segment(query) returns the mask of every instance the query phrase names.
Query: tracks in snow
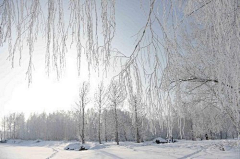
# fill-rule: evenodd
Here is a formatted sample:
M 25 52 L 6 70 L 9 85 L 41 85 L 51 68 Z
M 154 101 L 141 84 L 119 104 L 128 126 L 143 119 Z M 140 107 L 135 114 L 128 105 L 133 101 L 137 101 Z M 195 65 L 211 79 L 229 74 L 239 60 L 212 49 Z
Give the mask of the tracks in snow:
M 46 159 L 50 159 L 54 157 L 58 152 L 58 150 L 57 150 L 53 148 L 52 147 L 53 153 L 52 152 L 51 156 L 47 157 Z
M 184 156 L 178 159 L 184 159 L 192 157 L 197 154 L 201 152 L 205 151 L 209 148 L 216 145 L 217 144 L 209 144 L 211 145 L 201 146 L 200 145 L 201 149 L 194 152 L 190 154 Z M 210 154 L 211 153 L 205 152 L 206 153 Z
M 120 157 L 108 152 L 107 152 L 103 150 L 98 150 L 98 152 L 102 152 L 101 153 L 112 158 L 118 159 L 122 159 L 124 158 L 120 158 Z

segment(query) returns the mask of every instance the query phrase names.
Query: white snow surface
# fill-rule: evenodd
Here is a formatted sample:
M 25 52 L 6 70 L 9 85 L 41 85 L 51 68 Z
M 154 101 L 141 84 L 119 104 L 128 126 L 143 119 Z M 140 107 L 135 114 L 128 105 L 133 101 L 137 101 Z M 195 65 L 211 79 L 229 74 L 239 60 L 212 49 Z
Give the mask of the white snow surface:
M 168 159 L 186 159 L 184 158 L 215 159 L 215 158 L 222 159 L 228 158 L 235 159 L 240 159 L 240 145 L 237 140 L 219 140 L 197 141 L 177 140 L 179 141 L 175 143 L 159 144 L 153 143 L 153 141 L 146 142 L 137 144 L 133 142 L 120 142 L 119 146 L 113 142 L 109 142 L 101 144 L 101 145 L 96 142 L 88 142 L 84 145 L 90 150 L 80 151 L 76 151 L 81 145 L 78 141 L 45 141 L 39 140 L 29 141 L 15 140 L 11 140 L 6 143 L 0 143 L 0 159 L 83 159 L 94 159 L 98 158 L 103 159 L 109 159 L 113 158 L 120 159 L 157 159 L 161 158 Z M 70 147 L 76 149 L 76 150 L 65 150 L 66 147 Z

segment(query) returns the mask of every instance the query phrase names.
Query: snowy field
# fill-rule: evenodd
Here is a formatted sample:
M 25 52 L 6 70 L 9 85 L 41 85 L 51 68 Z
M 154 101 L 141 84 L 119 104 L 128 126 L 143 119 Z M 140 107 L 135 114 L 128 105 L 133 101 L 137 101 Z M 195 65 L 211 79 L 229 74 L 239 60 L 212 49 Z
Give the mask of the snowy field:
M 240 151 L 237 146 L 237 140 L 226 140 L 192 141 L 187 141 L 183 140 L 176 143 L 160 144 L 156 144 L 152 142 L 147 142 L 138 144 L 131 142 L 121 142 L 119 147 L 113 142 L 100 145 L 97 143 L 92 142 L 88 142 L 86 146 L 90 149 L 85 151 L 68 150 L 64 150 L 67 146 L 75 148 L 73 147 L 79 146 L 77 142 L 49 141 L 19 141 L 21 140 L 14 141 L 12 140 L 4 144 L 0 144 L 0 159 L 51 159 L 49 158 L 58 159 L 63 159 L 86 158 L 104 158 L 108 159 L 112 158 L 121 159 L 141 159 L 139 158 L 157 159 L 161 158 L 166 159 L 173 159 L 196 158 L 200 158 L 204 159 L 209 158 L 215 158 L 222 159 L 220 158 L 239 159 L 240 157 Z

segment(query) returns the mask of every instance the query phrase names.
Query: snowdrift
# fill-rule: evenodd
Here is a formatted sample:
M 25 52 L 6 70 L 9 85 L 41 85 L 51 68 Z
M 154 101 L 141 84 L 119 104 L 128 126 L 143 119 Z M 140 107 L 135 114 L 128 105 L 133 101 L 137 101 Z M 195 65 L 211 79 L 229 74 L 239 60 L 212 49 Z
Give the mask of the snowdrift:
M 156 138 L 152 141 L 155 143 L 160 144 L 168 143 L 168 141 L 167 140 L 160 137 Z
M 84 144 L 82 144 L 78 142 L 74 143 L 71 143 L 67 145 L 64 149 L 65 150 L 70 150 L 79 151 L 92 149 L 90 150 L 99 149 L 105 148 L 105 146 L 101 144 L 101 145 L 97 143 L 88 142 Z

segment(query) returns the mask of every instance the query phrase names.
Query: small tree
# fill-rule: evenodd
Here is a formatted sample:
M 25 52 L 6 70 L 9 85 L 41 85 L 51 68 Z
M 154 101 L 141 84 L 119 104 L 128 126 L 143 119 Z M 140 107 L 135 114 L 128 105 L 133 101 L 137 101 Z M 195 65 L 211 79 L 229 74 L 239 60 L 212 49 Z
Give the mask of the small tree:
M 130 98 L 129 102 L 131 106 L 131 110 L 133 114 L 133 118 L 135 133 L 135 138 L 137 143 L 140 143 L 140 137 L 139 128 L 140 130 L 139 125 L 140 125 L 139 118 L 139 112 L 141 108 L 141 102 L 139 97 L 135 94 Z
M 82 86 L 79 90 L 79 99 L 78 104 L 76 101 L 78 116 L 79 132 L 80 138 L 81 136 L 82 144 L 86 143 L 85 142 L 85 110 L 86 106 L 89 101 L 88 97 L 87 96 L 89 92 L 89 84 L 85 82 L 83 82 Z M 82 128 L 81 125 L 81 119 L 82 121 Z
M 106 102 L 106 94 L 105 89 L 103 83 L 104 82 L 101 82 L 96 91 L 95 96 L 94 94 L 95 101 L 98 111 L 98 136 L 99 142 L 101 145 L 101 117 L 102 109 Z
M 125 99 L 126 97 L 126 92 L 125 87 L 121 86 L 119 82 L 113 81 L 112 81 L 109 87 L 109 91 L 108 98 L 110 102 L 110 106 L 114 111 L 115 130 L 115 140 L 117 143 L 118 146 L 119 144 L 119 138 L 118 125 L 118 121 L 117 110 L 119 106 L 119 104 L 120 106 Z

